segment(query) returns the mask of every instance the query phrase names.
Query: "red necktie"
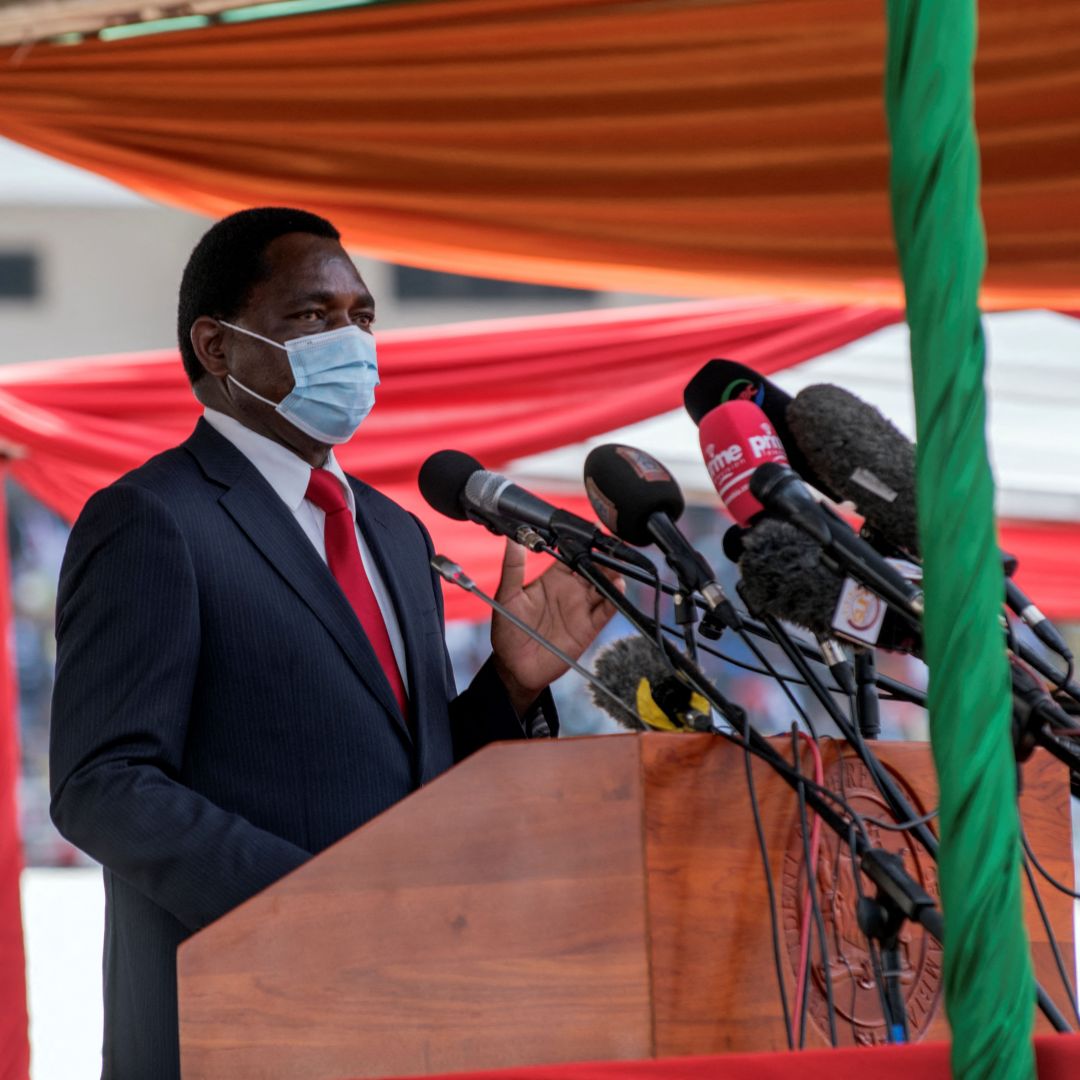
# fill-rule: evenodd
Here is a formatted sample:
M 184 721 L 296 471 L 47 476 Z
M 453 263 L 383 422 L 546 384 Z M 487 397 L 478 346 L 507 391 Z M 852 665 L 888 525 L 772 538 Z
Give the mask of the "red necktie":
M 362 562 L 356 535 L 354 519 L 349 510 L 341 484 L 335 476 L 323 469 L 313 469 L 305 497 L 325 512 L 324 538 L 328 566 L 354 610 L 384 672 L 404 718 L 408 718 L 408 699 L 384 620 Z

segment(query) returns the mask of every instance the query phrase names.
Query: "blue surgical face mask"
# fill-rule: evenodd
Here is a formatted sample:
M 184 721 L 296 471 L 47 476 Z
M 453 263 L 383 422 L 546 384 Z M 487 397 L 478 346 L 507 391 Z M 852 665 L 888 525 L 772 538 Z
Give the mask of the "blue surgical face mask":
M 294 387 L 281 402 L 274 402 L 253 391 L 229 374 L 227 378 L 250 395 L 274 407 L 278 413 L 301 431 L 324 444 L 341 444 L 350 439 L 371 410 L 375 402 L 374 389 L 379 383 L 375 341 L 371 334 L 352 324 L 334 330 L 298 337 L 282 344 L 239 326 L 220 320 L 221 324 L 286 351 L 294 380 Z

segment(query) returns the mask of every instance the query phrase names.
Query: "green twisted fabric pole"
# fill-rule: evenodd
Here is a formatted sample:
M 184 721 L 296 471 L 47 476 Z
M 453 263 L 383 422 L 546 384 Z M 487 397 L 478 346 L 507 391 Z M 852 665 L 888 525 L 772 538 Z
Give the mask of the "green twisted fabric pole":
M 1019 830 L 1011 733 L 1011 686 L 999 620 L 1002 602 L 1002 573 L 994 523 L 993 486 L 985 442 L 984 343 L 977 297 L 986 259 L 979 201 L 979 161 L 973 114 L 973 64 L 976 35 L 976 0 L 889 0 L 886 105 L 892 145 L 891 190 L 894 227 L 907 300 L 917 424 L 917 497 L 926 593 L 924 644 L 930 671 L 929 702 L 932 750 L 940 785 L 940 877 L 946 932 L 944 956 L 945 1004 L 953 1036 L 952 1061 L 954 1077 L 1002 1080 L 1036 1076 L 1031 1040 L 1036 992 L 1022 915 Z

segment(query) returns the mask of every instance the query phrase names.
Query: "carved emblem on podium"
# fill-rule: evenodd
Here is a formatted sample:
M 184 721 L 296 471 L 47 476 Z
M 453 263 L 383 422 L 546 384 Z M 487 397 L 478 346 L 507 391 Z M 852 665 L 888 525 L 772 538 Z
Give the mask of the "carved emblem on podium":
M 856 911 L 858 893 L 851 851 L 829 828 L 821 826 L 816 871 L 816 882 L 829 953 L 828 973 L 822 965 L 812 911 L 808 919 L 812 942 L 808 975 L 808 1022 L 825 1041 L 828 1037 L 826 975 L 831 979 L 838 1034 L 840 1045 L 867 1045 L 887 1042 L 880 992 L 868 944 L 858 925 Z M 906 922 L 900 936 L 901 982 L 912 1042 L 922 1038 L 939 1007 L 942 984 L 942 948 L 920 927 Z M 785 854 L 781 897 L 782 929 L 791 966 L 791 988 L 795 986 L 799 968 L 806 876 L 801 824 L 796 820 Z M 832 764 L 825 772 L 825 786 L 844 796 L 860 815 L 891 822 L 890 811 L 863 763 L 852 755 Z M 867 829 L 874 845 L 901 856 L 907 869 L 936 900 L 939 896 L 937 869 L 932 859 L 909 834 L 883 829 L 868 820 Z M 892 774 L 919 815 L 927 812 L 899 775 Z M 873 884 L 863 875 L 860 880 L 864 895 L 874 896 Z M 798 1023 L 793 1003 L 793 1023 Z

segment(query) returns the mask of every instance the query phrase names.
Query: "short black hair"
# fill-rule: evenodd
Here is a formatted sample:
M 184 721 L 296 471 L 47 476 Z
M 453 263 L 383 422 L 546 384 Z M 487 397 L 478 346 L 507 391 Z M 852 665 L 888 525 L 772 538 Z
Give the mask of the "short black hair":
M 177 327 L 180 352 L 189 379 L 193 385 L 205 372 L 193 349 L 190 339 L 190 329 L 196 319 L 204 315 L 219 318 L 234 318 L 246 301 L 253 287 L 266 277 L 265 252 L 270 243 L 281 236 L 292 233 L 305 233 L 340 241 L 340 233 L 329 221 L 303 210 L 281 207 L 262 207 L 239 211 L 217 222 L 207 231 L 193 250 L 183 273 L 179 294 Z

